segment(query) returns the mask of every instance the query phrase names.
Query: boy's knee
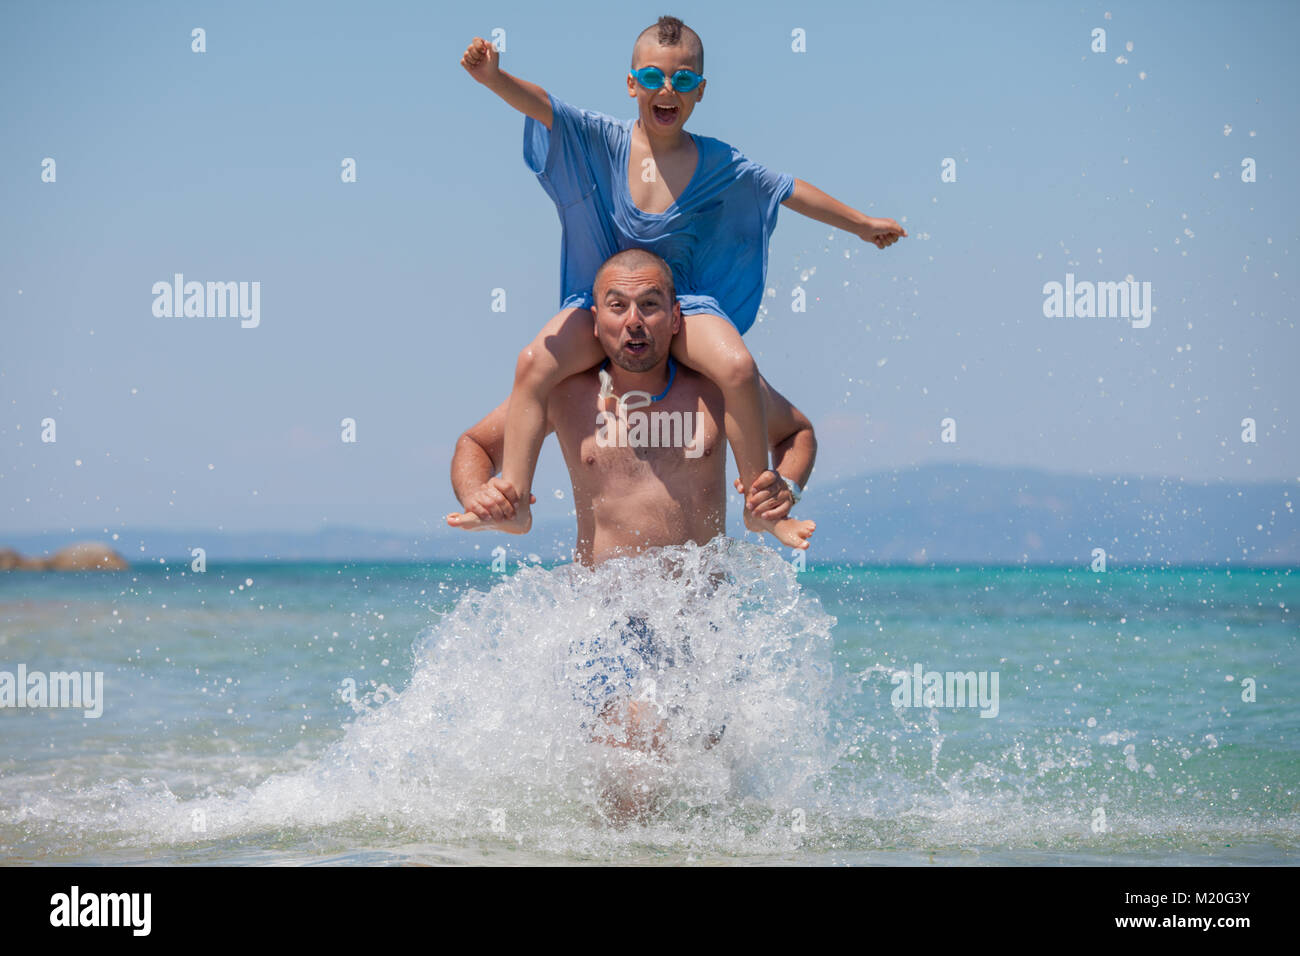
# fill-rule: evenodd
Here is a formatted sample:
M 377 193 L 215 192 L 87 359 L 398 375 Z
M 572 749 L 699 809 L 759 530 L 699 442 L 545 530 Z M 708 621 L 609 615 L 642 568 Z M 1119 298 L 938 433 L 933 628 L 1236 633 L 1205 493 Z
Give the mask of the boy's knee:
M 746 349 L 728 353 L 722 361 L 717 373 L 716 384 L 725 389 L 757 386 L 759 382 L 759 372 L 752 356 Z
M 554 366 L 554 362 L 544 348 L 540 346 L 535 341 L 521 349 L 517 359 L 515 373 L 515 379 L 516 385 L 541 385 L 547 382 L 548 375 Z

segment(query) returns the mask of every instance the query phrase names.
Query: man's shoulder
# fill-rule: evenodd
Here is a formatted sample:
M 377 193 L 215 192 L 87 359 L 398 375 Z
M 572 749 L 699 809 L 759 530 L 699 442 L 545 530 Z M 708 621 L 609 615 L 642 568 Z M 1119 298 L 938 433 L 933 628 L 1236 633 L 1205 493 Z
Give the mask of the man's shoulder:
M 597 368 L 593 367 L 565 378 L 553 387 L 550 393 L 550 406 L 567 405 L 579 400 L 591 397 L 599 390 L 599 381 Z
M 692 397 L 704 398 L 706 402 L 722 401 L 722 392 L 713 380 L 699 372 L 677 362 L 677 376 L 675 384 L 679 386 Z

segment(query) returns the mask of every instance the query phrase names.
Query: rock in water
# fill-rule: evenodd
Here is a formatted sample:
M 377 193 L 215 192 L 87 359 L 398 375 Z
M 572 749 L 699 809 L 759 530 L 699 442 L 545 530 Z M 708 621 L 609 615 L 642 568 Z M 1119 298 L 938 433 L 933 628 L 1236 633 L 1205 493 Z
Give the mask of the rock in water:
M 91 541 L 74 543 L 59 550 L 46 562 L 46 568 L 53 570 L 127 570 L 128 565 L 121 555 L 103 543 Z
M 87 541 L 73 544 L 59 550 L 49 558 L 25 558 L 12 549 L 0 549 L 0 570 L 20 569 L 73 571 L 88 570 L 127 570 L 129 566 L 122 556 L 102 542 Z

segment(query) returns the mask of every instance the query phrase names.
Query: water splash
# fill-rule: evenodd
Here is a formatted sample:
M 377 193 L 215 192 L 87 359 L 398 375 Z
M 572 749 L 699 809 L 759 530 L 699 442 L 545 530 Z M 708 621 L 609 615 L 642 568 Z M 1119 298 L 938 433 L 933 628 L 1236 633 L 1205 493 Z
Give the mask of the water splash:
M 1196 693 L 1211 672 L 1216 689 L 1224 683 L 1222 668 L 1188 673 L 1177 657 L 1157 660 L 1126 636 L 1075 647 L 1077 621 L 1170 613 L 1170 597 L 1141 578 L 1088 582 L 1090 598 L 1072 589 L 1067 612 L 1055 596 L 1072 585 L 1054 572 L 983 575 L 1009 596 L 990 607 L 991 583 L 967 594 L 955 572 L 820 571 L 798 574 L 778 553 L 741 542 L 722 540 L 588 569 L 529 567 L 462 597 L 416 637 L 411 668 L 361 701 L 325 740 L 305 736 L 289 751 L 275 738 L 211 734 L 225 724 L 184 728 L 135 751 L 106 737 L 52 761 L 0 765 L 0 861 L 128 862 L 489 861 L 749 862 L 990 860 L 1161 861 L 1172 854 L 1271 861 L 1295 855 L 1300 844 L 1293 750 L 1253 745 L 1254 721 L 1283 720 L 1282 703 L 1260 703 L 1230 723 L 1217 698 Z M 1005 697 L 997 720 L 983 720 L 971 709 L 895 708 L 891 674 L 939 654 L 952 668 L 1000 670 Z M 663 747 L 627 746 L 626 724 L 599 725 L 596 712 L 611 699 L 636 702 Z M 1269 669 L 1294 637 L 1233 659 L 1287 700 L 1283 674 Z M 296 675 L 322 655 L 304 646 L 301 670 L 270 629 L 247 645 L 260 657 L 276 646 L 275 674 Z M 608 793 L 621 787 L 654 807 L 642 824 L 615 826 Z M 1187 582 L 1180 620 L 1204 613 L 1203 586 Z M 1225 608 L 1257 608 L 1258 599 L 1245 581 Z M 840 621 L 839 626 L 808 587 L 809 578 Z M 313 702 L 329 696 L 332 685 L 319 680 Z M 134 709 L 121 726 L 127 732 L 143 719 Z M 1090 662 L 1104 648 L 1107 671 Z
M 790 850 L 792 825 L 838 757 L 828 732 L 832 619 L 798 582 L 795 570 L 774 551 L 722 537 L 704 547 L 690 545 L 608 562 L 595 569 L 525 567 L 486 592 L 472 591 L 418 638 L 411 683 L 398 694 L 382 691 L 363 700 L 341 738 L 304 768 L 273 773 L 258 785 L 182 801 L 163 784 L 120 782 L 79 789 L 75 807 L 56 797 L 31 800 L 21 812 L 27 823 L 40 820 L 123 834 L 123 845 L 286 838 L 290 831 L 323 828 L 382 844 L 396 837 L 450 845 L 471 841 L 504 842 L 542 853 L 595 858 L 631 846 L 692 852 L 736 845 L 743 833 L 746 853 Z M 660 746 L 638 745 L 619 716 L 629 701 L 640 709 Z M 633 794 L 649 812 L 632 828 L 623 827 L 612 794 Z

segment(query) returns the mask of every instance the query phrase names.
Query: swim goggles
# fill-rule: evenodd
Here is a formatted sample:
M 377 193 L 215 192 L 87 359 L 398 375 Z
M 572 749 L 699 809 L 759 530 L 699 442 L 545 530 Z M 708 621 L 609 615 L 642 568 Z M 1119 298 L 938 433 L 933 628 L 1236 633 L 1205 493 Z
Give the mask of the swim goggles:
M 660 68 L 652 66 L 630 71 L 630 75 L 634 77 L 646 90 L 657 90 L 663 87 L 665 82 L 665 74 Z M 704 78 L 699 74 L 687 69 L 680 69 L 673 74 L 670 81 L 673 88 L 679 92 L 689 92 L 697 88 Z

